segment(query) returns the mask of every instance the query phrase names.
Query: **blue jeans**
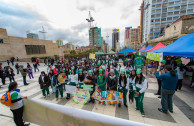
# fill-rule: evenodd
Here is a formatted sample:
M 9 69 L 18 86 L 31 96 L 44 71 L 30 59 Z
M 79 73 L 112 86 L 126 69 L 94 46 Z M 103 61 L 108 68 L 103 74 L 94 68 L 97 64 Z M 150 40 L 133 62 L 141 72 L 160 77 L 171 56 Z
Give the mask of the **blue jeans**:
M 23 81 L 24 85 L 28 84 L 26 82 L 26 76 L 23 76 Z
M 173 103 L 172 98 L 175 92 L 175 90 L 171 90 L 163 89 L 162 87 L 161 92 L 161 103 L 163 111 L 166 112 L 169 110 L 169 111 L 173 111 Z

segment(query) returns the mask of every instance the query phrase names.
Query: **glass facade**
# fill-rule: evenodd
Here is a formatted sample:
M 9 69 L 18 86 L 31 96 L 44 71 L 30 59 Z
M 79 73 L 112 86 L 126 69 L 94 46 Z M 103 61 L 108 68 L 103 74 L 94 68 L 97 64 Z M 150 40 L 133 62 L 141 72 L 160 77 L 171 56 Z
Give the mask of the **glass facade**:
M 98 45 L 102 46 L 101 33 L 101 28 L 96 27 L 92 27 L 91 29 L 90 27 L 89 34 L 89 46 L 98 46 Z
M 185 15 L 194 14 L 194 0 L 151 0 L 152 3 L 150 3 L 151 7 L 151 15 L 150 30 L 149 34 L 145 34 L 143 35 L 148 35 L 146 37 L 150 36 L 148 37 L 151 39 L 153 39 L 158 37 L 164 35 L 165 29 L 166 26 L 169 25 L 178 19 L 182 16 Z M 145 37 L 145 36 L 143 36 L 144 41 L 142 42 L 146 42 Z M 143 23 L 145 29 L 146 28 L 147 28 L 145 23 L 144 25 Z M 145 9 L 145 5 L 144 3 L 144 7 Z M 149 0 L 144 0 L 147 1 Z

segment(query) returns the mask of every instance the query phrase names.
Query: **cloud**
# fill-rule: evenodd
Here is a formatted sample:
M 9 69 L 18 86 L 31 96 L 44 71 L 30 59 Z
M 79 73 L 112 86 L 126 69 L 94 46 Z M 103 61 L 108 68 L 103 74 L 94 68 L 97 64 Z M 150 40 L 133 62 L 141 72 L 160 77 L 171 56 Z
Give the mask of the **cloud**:
M 87 36 L 82 35 L 78 34 L 83 31 L 88 27 L 87 23 L 83 23 L 73 26 L 72 29 L 57 29 L 52 27 L 49 23 L 47 19 L 43 16 L 42 16 L 35 12 L 25 10 L 20 8 L 20 7 L 13 5 L 12 4 L 0 1 L 0 15 L 1 13 L 0 20 L 0 27 L 5 28 L 6 28 L 9 36 L 15 36 L 22 37 L 26 37 L 26 33 L 27 31 L 39 34 L 39 38 L 42 39 L 43 39 L 43 35 L 40 33 L 38 32 L 43 29 L 41 28 L 43 25 L 47 33 L 45 35 L 47 40 L 52 40 L 54 41 L 58 39 L 61 39 L 65 41 L 70 41 L 75 44 L 84 45 L 88 45 L 88 40 Z

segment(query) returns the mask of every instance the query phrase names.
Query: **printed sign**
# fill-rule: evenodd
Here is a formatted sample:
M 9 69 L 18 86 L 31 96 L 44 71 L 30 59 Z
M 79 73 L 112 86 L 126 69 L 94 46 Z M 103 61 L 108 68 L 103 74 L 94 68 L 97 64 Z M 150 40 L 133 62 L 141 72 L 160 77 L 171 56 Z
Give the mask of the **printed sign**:
M 73 95 L 73 100 L 78 104 L 86 104 L 90 97 L 89 91 L 86 91 L 78 90 L 77 89 L 76 94 Z
M 80 86 L 84 89 L 80 89 L 80 90 L 87 91 L 93 91 L 93 85 L 82 85 Z
M 144 56 L 142 55 L 135 55 L 135 68 L 138 69 L 142 69 L 144 65 Z
M 163 53 L 153 53 L 147 52 L 147 58 L 151 60 L 157 61 L 161 61 L 163 58 Z
M 95 59 L 95 54 L 90 53 L 89 55 L 89 59 Z
M 58 77 L 58 81 L 61 83 L 65 83 L 66 78 L 67 79 L 65 75 L 65 73 L 61 73 Z
M 101 103 L 105 102 L 105 104 L 116 104 L 123 103 L 123 94 L 120 92 L 112 90 L 108 91 L 102 91 L 101 94 Z
M 76 86 L 66 85 L 65 84 L 66 93 L 72 94 L 76 94 L 76 90 L 77 90 Z
M 101 91 L 100 90 L 96 90 L 92 95 L 91 97 L 96 100 L 99 101 L 101 101 Z

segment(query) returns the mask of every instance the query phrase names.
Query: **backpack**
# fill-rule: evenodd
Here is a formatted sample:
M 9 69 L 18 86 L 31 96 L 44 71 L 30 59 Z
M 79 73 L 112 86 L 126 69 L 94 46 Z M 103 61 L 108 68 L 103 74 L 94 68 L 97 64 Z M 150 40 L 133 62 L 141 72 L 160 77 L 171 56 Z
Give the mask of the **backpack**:
M 4 105 L 9 107 L 13 105 L 15 103 L 11 103 L 11 93 L 10 92 L 6 92 L 1 98 L 1 103 Z

